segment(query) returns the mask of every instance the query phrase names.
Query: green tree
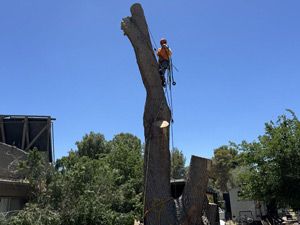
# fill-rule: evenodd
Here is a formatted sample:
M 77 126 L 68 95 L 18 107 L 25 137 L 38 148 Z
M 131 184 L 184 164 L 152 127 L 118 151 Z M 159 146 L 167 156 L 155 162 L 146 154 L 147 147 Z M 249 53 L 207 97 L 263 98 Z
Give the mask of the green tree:
M 265 201 L 270 205 L 281 206 L 289 206 L 295 209 L 300 209 L 300 194 L 299 190 L 300 184 L 300 123 L 295 114 L 290 110 L 291 118 L 284 115 L 279 116 L 277 122 L 270 122 L 265 124 L 265 134 L 259 137 L 257 141 L 251 143 L 243 142 L 239 147 L 245 168 L 240 174 L 240 184 L 242 188 L 242 192 L 244 196 L 253 199 Z
M 142 147 L 140 139 L 133 135 L 128 133 L 122 133 L 115 136 L 112 141 L 110 141 L 108 145 L 110 150 L 110 154 L 108 156 L 108 161 L 113 170 L 117 170 L 122 177 L 120 182 L 123 183 L 127 180 L 134 178 L 138 178 L 138 177 L 142 178 L 142 169 L 143 164 L 142 151 Z
M 19 165 L 19 171 L 30 184 L 32 189 L 30 198 L 35 199 L 41 195 L 50 181 L 51 173 L 53 172 L 53 168 L 48 164 L 46 163 L 46 159 L 41 155 L 37 148 L 34 148 L 34 149 L 30 151 L 28 155 L 28 159 L 25 161 L 21 161 Z
M 90 132 L 90 133 L 85 135 L 81 141 L 76 142 L 77 148 L 78 148 L 77 153 L 78 151 L 79 156 L 88 156 L 88 157 L 93 159 L 97 159 L 108 153 L 109 149 L 107 147 L 107 142 L 105 139 L 104 135 L 103 135 L 99 133 Z
M 7 221 L 8 225 L 39 225 L 43 224 L 64 225 L 116 225 L 114 224 L 132 225 L 134 218 L 140 218 L 142 211 L 142 164 L 141 143 L 138 138 L 130 134 L 118 134 L 112 141 L 108 142 L 104 139 L 102 141 L 105 145 L 105 154 L 98 158 L 100 150 L 94 147 L 93 153 L 98 152 L 92 158 L 90 153 L 88 156 L 71 151 L 68 156 L 62 158 L 57 161 L 55 167 L 50 165 L 52 169 L 50 173 L 43 174 L 47 167 L 37 151 L 33 151 L 29 153 L 28 160 L 23 163 L 23 170 L 25 178 L 36 188 L 36 177 L 43 188 L 34 197 L 21 212 Z M 87 141 L 86 135 L 80 143 Z
M 212 168 L 211 173 L 213 180 L 213 185 L 222 192 L 224 192 L 228 191 L 228 188 L 233 185 L 233 183 L 231 175 L 231 171 L 236 167 L 237 161 L 237 157 L 238 151 L 233 148 L 226 146 L 222 146 L 214 150 L 214 155 L 212 159 Z
M 20 211 L 17 215 L 13 217 L 8 219 L 5 224 L 8 225 L 61 225 L 61 221 L 60 214 L 57 212 L 52 210 L 47 207 L 43 208 L 41 208 L 36 204 L 31 204 L 27 206 L 25 210 Z
M 116 210 L 125 214 L 133 211 L 137 215 L 142 216 L 142 199 L 143 177 L 143 166 L 142 147 L 140 139 L 133 135 L 128 133 L 122 133 L 115 136 L 112 141 L 110 141 L 108 145 L 110 149 L 110 153 L 107 158 L 109 166 L 110 166 L 112 171 L 114 171 L 115 179 L 115 185 L 119 186 L 120 196 L 120 200 L 117 205 L 114 206 Z
M 184 156 L 182 151 L 177 148 L 173 148 L 173 149 L 171 152 L 171 178 L 176 179 L 185 178 L 186 172 L 185 164 L 186 160 L 185 156 Z
M 0 225 L 7 225 L 8 222 L 4 215 L 1 213 L 0 214 Z

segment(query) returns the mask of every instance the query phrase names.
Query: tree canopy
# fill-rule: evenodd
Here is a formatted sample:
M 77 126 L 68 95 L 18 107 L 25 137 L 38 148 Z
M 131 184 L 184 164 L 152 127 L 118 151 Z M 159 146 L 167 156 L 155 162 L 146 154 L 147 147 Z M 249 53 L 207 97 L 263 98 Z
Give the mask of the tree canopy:
M 0 217 L 0 224 L 17 225 L 40 225 L 44 224 L 59 225 L 70 225 L 93 224 L 97 225 L 132 224 L 134 218 L 142 218 L 143 204 L 142 200 L 143 166 L 142 144 L 140 140 L 132 134 L 122 133 L 115 135 L 112 140 L 107 141 L 102 134 L 91 132 L 80 141 L 76 142 L 78 149 L 70 152 L 68 156 L 61 158 L 53 165 L 45 163 L 44 159 L 36 149 L 30 152 L 28 159 L 20 164 L 20 171 L 31 185 L 32 191 L 29 202 L 24 209 L 8 220 Z M 265 133 L 252 142 L 244 141 L 240 144 L 232 144 L 228 146 L 222 146 L 214 150 L 212 173 L 213 183 L 220 191 L 225 192 L 232 186 L 233 182 L 241 188 L 241 193 L 244 198 L 263 201 L 270 205 L 291 207 L 295 209 L 300 209 L 300 193 L 298 189 L 300 185 L 300 122 L 294 113 L 290 111 L 291 115 L 281 115 L 276 122 L 271 121 L 265 124 Z M 171 153 L 171 177 L 176 179 L 185 177 L 185 157 L 179 149 L 175 148 Z
M 99 133 L 90 132 L 89 134 L 84 135 L 83 139 L 81 141 L 77 141 L 76 144 L 78 149 L 77 152 L 79 155 L 80 156 L 88 156 L 89 158 L 96 159 L 100 157 L 104 154 L 106 154 L 109 152 L 109 148 L 107 148 L 107 142 L 105 139 L 104 135 L 103 135 Z
M 238 146 L 242 161 L 242 166 L 246 168 L 239 175 L 239 185 L 241 186 L 243 195 L 248 198 L 265 201 L 267 203 L 273 203 L 277 206 L 287 206 L 296 209 L 300 209 L 300 194 L 299 190 L 300 184 L 300 122 L 294 113 L 290 111 L 291 115 L 290 116 L 284 115 L 279 116 L 276 122 L 271 121 L 265 124 L 265 134 L 259 136 L 258 140 L 251 143 L 243 142 Z
M 232 186 L 233 183 L 231 175 L 231 171 L 236 167 L 236 160 L 238 153 L 238 151 L 233 148 L 224 145 L 214 150 L 214 155 L 212 159 L 212 165 L 211 176 L 213 181 L 214 187 L 215 187 L 222 192 L 224 192 L 228 191 L 228 188 Z
M 184 156 L 182 151 L 177 148 L 174 148 L 171 152 L 171 178 L 176 179 L 185 178 L 186 172 L 185 164 L 186 160 L 185 156 Z
M 49 166 L 43 163 L 36 150 L 29 153 L 28 161 L 23 163 L 22 170 L 27 178 L 34 188 L 32 190 L 36 193 L 26 207 L 15 216 L 11 217 L 6 223 L 10 225 L 86 225 L 97 225 L 132 224 L 135 218 L 141 218 L 142 210 L 142 195 L 143 167 L 141 141 L 133 135 L 124 133 L 116 135 L 111 141 L 106 141 L 103 135 L 92 133 L 84 136 L 82 141 L 77 142 L 78 150 L 69 152 L 69 155 L 58 160 L 54 166 Z M 39 171 L 47 171 L 39 174 L 34 168 L 37 164 Z
M 243 141 L 239 144 L 232 143 L 228 146 L 222 146 L 214 151 L 212 173 L 213 182 L 214 186 L 222 192 L 226 192 L 230 188 L 234 186 L 239 186 L 241 195 L 246 199 L 251 199 L 265 202 L 269 207 L 271 213 L 277 212 L 273 211 L 276 207 L 289 207 L 296 209 L 300 209 L 300 193 L 298 189 L 300 185 L 300 123 L 297 117 L 292 111 L 288 110 L 289 115 L 284 114 L 279 116 L 276 122 L 271 121 L 265 124 L 265 130 L 264 134 L 260 135 L 256 141 L 250 142 Z

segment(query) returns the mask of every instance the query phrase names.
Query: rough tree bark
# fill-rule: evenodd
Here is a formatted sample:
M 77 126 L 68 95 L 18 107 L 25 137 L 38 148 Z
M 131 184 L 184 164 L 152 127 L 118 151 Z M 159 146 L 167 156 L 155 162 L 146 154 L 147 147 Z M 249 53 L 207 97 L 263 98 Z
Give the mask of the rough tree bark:
M 208 179 L 207 170 L 208 163 L 206 159 L 194 156 L 192 156 L 190 169 L 185 189 L 180 199 L 174 200 L 171 195 L 170 178 L 170 162 L 169 139 L 169 126 L 162 128 L 159 126 L 163 120 L 170 123 L 171 117 L 171 113 L 167 103 L 161 83 L 158 70 L 158 65 L 153 50 L 144 13 L 140 4 L 134 4 L 131 8 L 132 17 L 127 17 L 122 20 L 121 27 L 125 34 L 129 39 L 134 49 L 141 76 L 147 93 L 143 119 L 145 140 L 144 169 L 144 225 L 190 225 L 203 224 L 202 219 L 203 211 L 207 206 L 206 192 Z

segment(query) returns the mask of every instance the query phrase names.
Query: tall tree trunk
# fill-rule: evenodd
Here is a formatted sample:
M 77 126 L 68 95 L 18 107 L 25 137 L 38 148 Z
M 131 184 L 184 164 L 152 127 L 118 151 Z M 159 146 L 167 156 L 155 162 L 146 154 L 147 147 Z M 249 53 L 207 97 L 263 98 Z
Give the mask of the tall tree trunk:
M 174 201 L 171 195 L 170 178 L 170 162 L 169 139 L 169 126 L 162 128 L 159 126 L 163 120 L 170 123 L 171 117 L 171 113 L 167 103 L 161 83 L 156 59 L 153 50 L 146 21 L 143 10 L 140 4 L 134 4 L 131 8 L 132 17 L 127 17 L 122 20 L 121 27 L 125 34 L 129 39 L 134 49 L 141 76 L 147 93 L 143 119 L 144 125 L 145 144 L 144 165 L 144 225 L 175 225 L 179 224 L 186 225 L 191 225 L 202 224 L 202 212 L 207 204 L 205 195 L 206 191 L 208 178 L 207 173 L 207 160 L 202 158 L 193 156 L 191 162 L 190 170 L 185 189 L 181 199 Z

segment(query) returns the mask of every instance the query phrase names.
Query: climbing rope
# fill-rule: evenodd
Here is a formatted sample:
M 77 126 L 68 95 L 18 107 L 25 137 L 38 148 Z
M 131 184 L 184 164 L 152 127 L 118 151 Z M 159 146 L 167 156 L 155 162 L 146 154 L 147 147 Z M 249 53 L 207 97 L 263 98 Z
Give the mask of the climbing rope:
M 174 137 L 173 133 L 174 135 L 173 126 L 174 121 L 173 118 L 173 106 L 171 108 L 170 105 L 173 105 L 171 98 L 169 97 L 169 93 L 168 88 L 165 88 L 165 94 L 168 106 L 169 106 L 171 113 L 170 129 L 171 133 L 170 131 L 171 136 L 170 134 L 171 138 L 171 148 L 173 151 L 174 145 Z M 171 97 L 171 94 L 170 95 Z
M 174 118 L 173 101 L 172 85 L 175 86 L 176 84 L 176 83 L 173 76 L 172 62 L 172 58 L 170 58 L 170 65 L 168 69 L 167 78 L 167 87 L 165 89 L 167 90 L 169 87 L 170 97 L 168 95 L 168 91 L 164 92 L 167 94 L 168 103 L 171 113 L 171 121 L 170 125 L 171 135 L 171 146 L 173 151 L 174 147 L 174 133 L 173 128 Z
M 166 97 L 167 104 L 169 107 L 170 108 L 170 97 L 169 97 L 169 93 L 168 93 L 169 91 L 168 91 L 168 88 L 166 88 L 164 89 L 165 97 Z M 171 116 L 171 119 L 172 119 L 172 116 Z M 170 109 L 171 110 L 171 109 Z
M 170 59 L 170 69 L 171 73 L 172 85 L 175 86 L 176 84 L 173 73 L 173 68 L 175 68 L 175 69 L 178 73 L 178 69 L 174 66 L 172 59 L 172 56 Z
M 173 67 L 178 73 L 178 70 L 172 61 L 172 59 L 170 56 L 169 61 L 169 66 L 167 70 L 168 71 L 167 76 L 167 85 L 169 88 L 170 95 L 169 97 L 167 86 L 165 89 L 165 94 L 167 101 L 167 103 L 170 109 L 171 113 L 171 119 L 170 123 L 171 133 L 171 139 L 172 151 L 174 148 L 174 139 L 173 124 L 174 120 L 173 113 L 173 101 L 172 90 L 171 86 L 173 85 L 174 87 L 176 84 L 176 82 L 174 78 L 173 71 Z M 158 48 L 153 35 L 149 27 L 148 26 L 148 30 L 150 34 L 151 43 L 153 42 L 155 46 L 154 50 L 156 51 Z
M 149 27 L 148 29 L 150 34 L 151 40 L 151 42 L 153 42 L 155 46 L 154 50 L 156 51 L 158 49 L 157 45 L 155 41 L 155 38 L 154 38 L 150 29 Z
M 157 113 L 154 119 L 149 128 L 149 135 L 147 135 L 148 139 L 146 141 L 146 146 L 148 147 L 147 156 L 147 162 L 145 176 L 145 186 L 143 202 L 145 207 L 146 197 L 146 195 L 148 180 L 149 163 L 150 159 L 151 139 L 152 138 L 151 134 L 152 124 L 156 121 L 158 117 L 163 103 L 163 98 L 162 100 Z M 170 97 L 168 93 L 168 88 L 165 88 L 165 94 L 168 106 L 169 106 L 171 113 L 171 120 L 170 124 L 171 128 L 171 138 L 172 152 L 174 148 L 173 126 L 173 102 L 171 94 L 172 94 L 172 90 L 171 87 L 172 85 L 169 77 L 168 82 L 168 84 L 170 93 Z M 159 216 L 159 220 L 160 222 L 161 212 L 162 208 L 164 207 L 166 203 L 173 199 L 174 198 L 170 198 L 166 200 L 161 200 L 156 204 L 155 204 L 150 208 L 146 210 L 144 210 L 143 214 L 143 218 L 144 220 L 149 212 L 155 210 L 153 209 L 158 209 Z M 164 140 L 163 128 L 162 131 L 162 147 L 164 144 Z
M 168 70 L 168 80 L 170 96 L 169 98 L 168 90 L 169 89 L 165 88 L 165 95 L 167 99 L 167 103 L 170 109 L 171 113 L 170 129 L 171 131 L 171 139 L 172 151 L 174 150 L 173 123 L 174 122 L 173 117 L 173 105 L 172 90 L 171 86 L 176 84 L 173 74 L 173 66 L 177 72 L 179 70 L 173 65 L 171 57 L 170 59 L 170 64 Z M 151 133 L 153 123 L 157 120 L 158 117 L 163 103 L 163 98 L 162 100 L 157 113 L 154 119 L 149 128 L 149 134 L 147 135 L 148 139 L 146 141 L 146 146 L 148 147 L 147 156 L 147 162 L 145 174 L 145 185 L 143 203 L 145 207 L 148 179 L 149 163 L 150 159 L 151 139 L 152 138 Z M 137 24 L 132 20 L 138 30 L 139 30 L 143 40 L 144 40 L 150 50 L 153 51 L 152 47 L 154 42 L 155 48 L 155 52 L 157 48 L 158 48 L 154 38 L 151 31 L 148 26 L 147 28 L 150 34 L 150 44 L 147 40 L 147 39 L 146 35 L 142 32 Z M 153 204 L 155 205 L 148 209 L 143 211 L 143 219 L 145 219 L 148 213 L 154 209 L 159 207 L 159 222 L 160 220 L 162 207 L 168 202 L 174 198 L 168 198 L 170 199 L 162 200 L 158 201 L 158 204 Z M 155 57 L 157 56 L 154 53 Z

